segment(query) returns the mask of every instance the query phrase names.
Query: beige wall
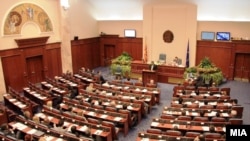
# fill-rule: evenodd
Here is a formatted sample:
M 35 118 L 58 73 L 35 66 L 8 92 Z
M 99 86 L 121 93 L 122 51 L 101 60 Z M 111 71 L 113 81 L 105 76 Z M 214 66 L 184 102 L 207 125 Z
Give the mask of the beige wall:
M 231 33 L 231 37 L 239 37 L 246 38 L 250 39 L 250 22 L 229 22 L 231 21 L 226 22 L 220 21 L 222 22 L 216 21 L 199 21 L 197 27 L 197 39 L 200 40 L 201 38 L 201 31 L 205 31 L 220 32 L 229 32 Z
M 1 4 L 0 17 L 2 19 L 0 23 L 1 27 L 0 30 L 1 34 L 0 41 L 0 50 L 14 48 L 18 47 L 14 40 L 15 39 L 26 38 L 44 36 L 50 36 L 48 42 L 56 42 L 60 41 L 60 34 L 59 30 L 60 16 L 58 11 L 59 9 L 59 5 L 57 0 L 46 1 L 28 0 L 9 0 Z M 52 22 L 54 32 L 45 33 L 41 33 L 40 30 L 37 25 L 31 22 L 23 26 L 21 31 L 21 35 L 19 35 L 3 36 L 3 28 L 5 20 L 8 14 L 11 10 L 13 8 L 22 3 L 32 3 L 37 5 L 43 9 L 49 16 Z M 5 86 L 3 74 L 2 63 L 0 60 L 0 95 L 3 94 L 5 91 Z M 2 97 L 0 96 L 0 100 Z
M 0 15 L 1 20 L 0 25 L 0 31 L 1 35 L 0 40 L 0 50 L 8 49 L 17 47 L 16 43 L 15 43 L 14 39 L 35 37 L 44 36 L 50 36 L 48 43 L 58 42 L 62 43 L 61 47 L 63 71 L 72 70 L 71 52 L 70 43 L 74 36 L 79 36 L 80 39 L 83 38 L 95 37 L 99 35 L 98 30 L 97 22 L 90 13 L 92 8 L 89 3 L 85 0 L 70 0 L 70 7 L 68 10 L 64 10 L 60 5 L 60 0 L 8 0 L 1 4 Z M 53 28 L 53 32 L 45 33 L 41 33 L 39 29 L 36 24 L 32 23 L 27 24 L 22 28 L 21 35 L 3 36 L 3 28 L 4 22 L 10 10 L 16 6 L 23 3 L 32 3 L 37 5 L 43 9 L 49 16 L 52 22 Z M 0 95 L 3 94 L 5 91 L 5 86 L 2 67 L 1 60 L 0 63 Z M 2 97 L 0 96 L 0 100 Z
M 167 63 L 171 63 L 175 56 L 181 57 L 183 65 L 185 65 L 187 45 L 189 39 L 190 53 L 190 64 L 192 65 L 194 64 L 196 37 L 196 16 L 197 18 L 196 9 L 196 5 L 183 5 L 179 4 L 171 5 L 166 5 L 162 4 L 160 5 L 155 4 L 149 5 L 144 6 L 143 25 L 144 46 L 147 46 L 148 50 L 148 61 L 157 61 L 160 53 L 165 53 L 167 56 Z M 172 31 L 174 35 L 174 39 L 172 43 L 165 43 L 163 39 L 163 33 L 167 30 Z
M 99 33 L 103 32 L 107 34 L 118 35 L 120 36 L 118 37 L 124 37 L 124 29 L 135 29 L 136 31 L 136 37 L 138 37 L 142 38 L 143 33 L 142 29 L 143 25 L 143 21 L 140 20 L 136 21 L 129 21 L 125 20 L 123 21 L 98 21 L 98 27 Z

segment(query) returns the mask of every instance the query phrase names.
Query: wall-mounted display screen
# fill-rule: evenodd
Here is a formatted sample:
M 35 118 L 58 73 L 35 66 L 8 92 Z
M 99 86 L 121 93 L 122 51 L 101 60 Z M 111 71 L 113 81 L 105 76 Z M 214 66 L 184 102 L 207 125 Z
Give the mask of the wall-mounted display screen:
M 214 40 L 215 38 L 215 33 L 214 32 L 202 31 L 201 34 L 201 40 Z
M 217 32 L 216 35 L 216 40 L 223 41 L 230 41 L 230 32 Z
M 132 29 L 125 29 L 124 32 L 124 37 L 136 37 L 136 30 Z

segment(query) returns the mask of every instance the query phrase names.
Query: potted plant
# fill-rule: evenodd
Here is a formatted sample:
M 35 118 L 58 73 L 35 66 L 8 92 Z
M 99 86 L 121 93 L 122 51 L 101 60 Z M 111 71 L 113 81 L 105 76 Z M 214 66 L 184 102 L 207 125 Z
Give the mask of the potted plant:
M 111 69 L 113 75 L 116 71 L 118 67 L 120 67 L 122 72 L 122 76 L 129 75 L 130 75 L 131 68 L 131 64 L 130 66 L 132 58 L 127 52 L 123 52 L 121 55 L 116 58 L 112 60 Z
M 186 78 L 189 76 L 186 74 L 189 74 L 191 73 L 195 76 L 197 73 L 198 72 L 201 74 L 205 84 L 210 85 L 211 83 L 215 83 L 215 85 L 219 85 L 222 81 L 223 80 L 223 76 L 222 72 L 219 68 L 214 65 L 208 57 L 204 57 L 206 58 L 203 58 L 198 66 L 187 68 L 184 74 L 184 78 Z

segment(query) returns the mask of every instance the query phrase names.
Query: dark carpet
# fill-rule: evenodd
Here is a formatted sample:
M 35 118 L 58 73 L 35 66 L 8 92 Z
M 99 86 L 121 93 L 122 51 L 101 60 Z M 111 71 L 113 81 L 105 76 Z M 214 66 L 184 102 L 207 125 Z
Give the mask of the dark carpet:
M 161 100 L 159 105 L 155 105 L 153 108 L 151 113 L 147 115 L 148 116 L 142 119 L 142 120 L 137 126 L 130 129 L 129 134 L 125 137 L 121 132 L 119 135 L 119 141 L 135 141 L 137 136 L 140 131 L 145 131 L 150 128 L 150 125 L 154 117 L 160 117 L 162 111 L 164 106 L 169 106 L 171 101 L 173 92 L 173 87 L 176 85 L 163 83 L 158 83 L 158 88 L 160 88 L 161 92 Z M 228 87 L 231 88 L 231 97 L 233 98 L 237 98 L 240 105 L 244 106 L 243 117 L 243 124 L 250 124 L 250 114 L 246 114 L 250 109 L 250 83 L 246 82 L 234 81 L 229 81 L 219 86 L 220 88 L 224 87 Z M 105 79 L 109 81 L 114 79 L 114 77 L 111 73 L 110 69 L 108 67 L 102 68 L 104 67 L 100 67 L 95 69 L 95 71 L 101 71 Z

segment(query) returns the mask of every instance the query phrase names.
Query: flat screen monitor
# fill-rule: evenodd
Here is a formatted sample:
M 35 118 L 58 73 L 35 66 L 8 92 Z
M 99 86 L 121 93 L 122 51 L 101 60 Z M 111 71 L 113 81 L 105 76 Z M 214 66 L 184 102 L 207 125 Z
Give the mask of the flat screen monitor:
M 217 32 L 216 35 L 216 40 L 223 41 L 230 41 L 230 32 Z
M 125 29 L 124 32 L 124 37 L 136 37 L 136 30 L 134 29 Z
M 201 40 L 214 40 L 215 38 L 215 33 L 213 32 L 202 31 L 201 34 Z

